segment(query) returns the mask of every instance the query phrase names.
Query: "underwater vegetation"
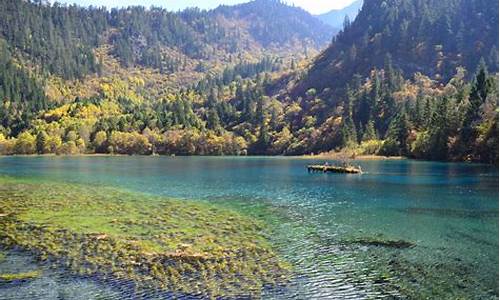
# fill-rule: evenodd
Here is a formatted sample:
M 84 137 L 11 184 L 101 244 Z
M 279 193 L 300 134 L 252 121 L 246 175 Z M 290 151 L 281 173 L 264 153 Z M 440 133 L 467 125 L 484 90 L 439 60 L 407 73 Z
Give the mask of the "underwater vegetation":
M 498 210 L 474 210 L 454 209 L 432 208 L 425 208 L 419 207 L 417 208 L 409 208 L 402 210 L 400 210 L 410 215 L 421 214 L 433 215 L 449 217 L 464 218 L 498 218 L 498 214 L 499 214 Z
M 383 247 L 401 249 L 416 247 L 414 242 L 403 240 L 392 240 L 384 237 L 380 235 L 376 235 L 372 237 L 354 238 L 356 239 L 347 240 L 343 241 L 343 244 L 355 244 L 365 246 L 370 246 Z
M 8 274 L 0 274 L 0 283 L 2 282 L 6 282 L 24 280 L 33 279 L 38 277 L 42 274 L 41 273 L 40 271 L 33 271 L 29 272 L 22 273 Z
M 456 255 L 456 252 L 445 247 L 431 247 L 420 240 L 415 241 L 400 239 L 393 239 L 385 234 L 364 232 L 348 237 L 344 237 L 340 243 L 347 249 L 358 249 L 353 251 L 354 261 L 364 262 L 364 267 L 353 270 L 352 277 L 369 279 L 373 284 L 374 290 L 390 299 L 471 299 L 470 295 L 475 295 L 474 299 L 498 299 L 498 273 L 477 271 L 477 265 L 462 257 Z M 457 232 L 451 238 L 456 238 L 464 233 Z M 478 244 L 478 248 L 486 246 Z M 492 259 L 491 264 L 497 264 Z M 486 245 L 491 248 L 495 245 Z M 429 256 L 429 251 L 434 252 Z M 482 251 L 487 251 L 484 247 Z
M 0 245 L 7 248 L 19 248 L 35 254 L 38 260 L 63 266 L 79 275 L 98 275 L 104 278 L 118 279 L 135 284 L 139 289 L 152 287 L 189 295 L 201 295 L 214 298 L 227 297 L 259 297 L 263 288 L 285 284 L 290 273 L 290 266 L 278 257 L 268 240 L 269 233 L 264 223 L 226 208 L 199 201 L 184 201 L 129 192 L 111 188 L 62 183 L 49 183 L 0 177 Z M 3 275 L 11 278 L 36 276 L 36 273 Z
M 451 261 L 446 257 L 450 254 L 443 253 L 439 255 L 431 262 L 422 262 L 418 260 L 419 253 L 414 251 L 401 253 L 401 249 L 393 248 L 390 253 L 386 253 L 387 248 L 379 247 L 373 247 L 366 251 L 358 253 L 358 258 L 370 262 L 368 265 L 370 270 L 376 270 L 376 277 L 374 281 L 381 292 L 386 295 L 395 294 L 394 298 L 413 299 L 498 299 L 498 289 L 494 288 L 496 276 L 490 273 L 484 273 L 479 277 L 470 275 L 475 271 L 471 267 L 458 259 Z M 469 296 L 474 293 L 474 297 Z

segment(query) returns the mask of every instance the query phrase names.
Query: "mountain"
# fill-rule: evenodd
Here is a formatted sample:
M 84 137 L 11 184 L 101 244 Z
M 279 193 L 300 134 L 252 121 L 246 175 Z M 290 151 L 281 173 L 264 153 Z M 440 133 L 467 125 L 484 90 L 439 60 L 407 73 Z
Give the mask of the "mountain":
M 294 75 L 287 75 L 286 87 L 282 85 L 283 79 L 272 89 L 280 93 L 280 99 L 300 105 L 300 126 L 307 126 L 307 120 L 314 120 L 314 127 L 308 135 L 303 135 L 298 139 L 307 140 L 301 152 L 318 152 L 358 145 L 365 151 L 388 155 L 402 155 L 420 158 L 447 160 L 451 159 L 484 161 L 498 163 L 498 74 L 498 0 L 373 0 L 365 2 L 357 18 L 335 37 L 331 45 L 316 58 L 308 67 Z
M 394 67 L 402 71 L 405 77 L 412 76 L 416 71 L 442 81 L 448 81 L 453 75 L 457 67 L 462 66 L 473 72 L 481 59 L 484 58 L 489 69 L 498 72 L 498 1 L 492 0 L 442 0 L 374 0 L 365 2 L 357 18 L 336 36 L 331 46 L 324 51 L 315 61 L 304 80 L 299 86 L 298 91 L 304 92 L 307 87 L 314 87 L 320 91 L 326 88 L 341 88 L 356 74 L 366 77 L 373 68 L 381 68 L 389 55 Z
M 324 46 L 331 41 L 331 37 L 333 33 L 333 28 L 316 19 L 316 18 L 301 8 L 288 6 L 279 0 L 255 0 L 255 1 L 233 6 L 219 6 L 213 13 L 217 15 L 220 14 L 230 19 L 242 21 L 252 37 L 264 46 L 268 46 L 272 44 L 281 47 L 288 43 L 293 39 L 300 40 L 310 40 L 316 47 L 320 47 Z
M 4 39 L 15 55 L 22 56 L 23 60 L 40 67 L 46 72 L 68 79 L 75 79 L 98 72 L 100 63 L 92 50 L 104 46 L 109 46 L 112 54 L 125 67 L 137 66 L 150 67 L 159 70 L 163 73 L 174 73 L 180 71 L 191 71 L 202 62 L 212 64 L 229 61 L 233 56 L 261 57 L 263 52 L 283 54 L 295 51 L 316 50 L 327 45 L 331 39 L 333 29 L 319 21 L 303 10 L 289 6 L 277 0 L 258 0 L 238 6 L 224 6 L 212 11 L 189 9 L 176 14 L 160 8 L 132 7 L 108 10 L 104 8 L 68 6 L 58 4 L 48 5 L 41 1 L 6 0 L 0 2 L 0 38 Z
M 206 94 L 186 97 L 185 91 L 196 87 L 198 93 L 209 93 L 214 86 L 232 83 L 236 79 L 252 78 L 259 73 L 281 71 L 295 65 L 304 58 L 313 56 L 330 42 L 334 30 L 303 10 L 276 0 L 258 0 L 236 6 L 222 6 L 214 10 L 189 9 L 176 13 L 155 7 L 148 9 L 139 6 L 117 9 L 90 7 L 85 8 L 75 5 L 49 4 L 45 1 L 6 0 L 0 2 L 0 136 L 15 137 L 27 130 L 34 130 L 34 123 L 40 122 L 54 125 L 64 119 L 68 113 L 79 115 L 70 108 L 96 106 L 100 111 L 102 103 L 111 103 L 115 110 L 99 112 L 99 116 L 112 113 L 112 117 L 103 121 L 115 123 L 103 125 L 107 130 L 117 129 L 125 130 L 123 126 L 115 127 L 117 118 L 124 124 L 132 120 L 140 127 L 159 128 L 162 132 L 173 126 L 202 128 L 206 116 L 193 114 L 193 102 L 205 101 Z M 131 114 L 135 109 L 156 117 L 156 123 L 137 121 L 138 114 Z M 74 118 L 72 127 L 79 129 L 82 116 Z M 65 133 L 51 131 L 65 141 Z M 96 114 L 87 123 L 96 126 Z M 86 143 L 94 138 L 84 135 Z M 177 98 L 174 105 L 169 97 Z M 94 127 L 90 131 L 95 135 Z
M 176 13 L 157 8 L 132 7 L 108 10 L 100 8 L 43 4 L 39 1 L 0 0 L 0 154 L 66 154 L 89 153 L 215 155 L 233 154 L 296 155 L 342 150 L 349 156 L 360 154 L 396 155 L 437 160 L 464 160 L 498 163 L 498 4 L 493 0 L 373 0 L 364 3 L 358 17 L 331 40 L 333 29 L 301 9 L 273 0 L 258 0 L 235 6 L 222 6 L 210 11 L 191 9 Z
M 329 12 L 315 16 L 325 23 L 333 27 L 338 29 L 339 31 L 342 29 L 347 16 L 350 21 L 353 21 L 356 17 L 363 4 L 363 0 L 357 0 L 345 8 L 332 10 Z

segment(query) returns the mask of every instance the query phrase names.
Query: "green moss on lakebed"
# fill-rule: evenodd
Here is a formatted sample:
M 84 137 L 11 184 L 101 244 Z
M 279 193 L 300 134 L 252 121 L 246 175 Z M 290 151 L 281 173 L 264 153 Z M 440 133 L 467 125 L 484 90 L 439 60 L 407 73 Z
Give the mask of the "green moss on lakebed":
M 0 177 L 0 244 L 7 247 L 18 247 L 35 253 L 40 260 L 53 260 L 82 275 L 96 275 L 135 282 L 138 287 L 151 287 L 189 294 L 201 294 L 212 297 L 227 297 L 244 295 L 259 296 L 263 286 L 283 284 L 287 279 L 289 266 L 276 255 L 268 241 L 268 230 L 265 224 L 235 211 L 199 201 L 183 201 L 130 192 L 111 188 L 62 183 L 51 183 Z
M 41 273 L 40 271 L 33 271 L 29 272 L 22 273 L 8 274 L 0 274 L 0 283 L 3 282 L 7 282 L 25 280 L 33 279 L 38 277 L 42 274 Z

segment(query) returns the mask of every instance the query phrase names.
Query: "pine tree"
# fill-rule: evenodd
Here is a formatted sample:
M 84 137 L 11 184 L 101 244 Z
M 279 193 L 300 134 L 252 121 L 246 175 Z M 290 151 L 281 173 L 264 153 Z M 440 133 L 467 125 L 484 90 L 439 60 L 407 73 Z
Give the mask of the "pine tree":
M 44 154 L 46 150 L 44 149 L 46 148 L 45 146 L 49 137 L 45 131 L 41 131 L 37 134 L 36 139 L 36 150 L 38 154 Z
M 369 120 L 366 126 L 362 139 L 362 141 L 365 141 L 374 140 L 378 138 L 375 130 L 374 123 L 372 120 Z
M 395 154 L 400 156 L 403 155 L 407 155 L 408 151 L 408 146 L 407 141 L 410 129 L 408 118 L 406 112 L 401 111 L 393 118 L 389 127 L 386 139 L 392 145 L 398 149 L 396 150 L 386 151 L 388 152 L 392 152 L 393 156 Z
M 429 158 L 436 160 L 446 160 L 448 157 L 448 140 L 449 136 L 448 117 L 448 98 L 445 97 L 439 101 L 435 111 L 434 111 L 431 122 L 430 131 L 429 129 L 430 134 L 429 141 L 430 145 L 430 149 Z
M 474 122 L 478 120 L 480 116 L 480 108 L 483 103 L 485 103 L 490 87 L 488 81 L 488 73 L 486 65 L 483 58 L 481 60 L 476 75 L 472 84 L 472 88 L 470 93 L 469 100 L 470 103 L 466 115 L 465 122 L 466 122 L 465 126 L 472 126 Z

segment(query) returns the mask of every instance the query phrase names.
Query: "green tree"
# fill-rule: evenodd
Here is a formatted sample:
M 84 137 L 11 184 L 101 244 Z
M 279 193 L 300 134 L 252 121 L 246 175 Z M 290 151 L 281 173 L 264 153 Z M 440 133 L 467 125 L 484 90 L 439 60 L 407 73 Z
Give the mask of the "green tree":
M 375 130 L 374 123 L 371 119 L 367 124 L 362 138 L 363 141 L 375 140 L 377 139 L 377 135 Z
M 15 145 L 14 150 L 16 154 L 35 154 L 36 152 L 36 137 L 31 134 L 32 133 L 26 132 L 22 132 L 18 137 Z
M 47 147 L 48 137 L 47 133 L 45 131 L 41 131 L 37 134 L 36 139 L 36 147 L 37 153 L 42 154 L 49 152 L 47 151 Z
M 438 102 L 437 107 L 432 117 L 431 124 L 429 131 L 429 158 L 436 160 L 446 160 L 448 157 L 448 140 L 449 136 L 448 117 L 448 98 L 445 97 Z
M 473 126 L 474 122 L 480 118 L 480 108 L 482 104 L 486 102 L 487 95 L 489 94 L 490 86 L 488 79 L 488 73 L 486 65 L 483 58 L 481 61 L 474 79 L 469 97 L 469 107 L 468 107 L 464 122 L 465 122 L 464 127 L 469 127 Z
M 409 133 L 410 127 L 406 112 L 400 112 L 393 118 L 390 124 L 387 135 L 381 150 L 381 153 L 385 155 L 397 155 L 399 156 L 408 154 L 408 146 L 407 141 Z
M 107 151 L 107 143 L 106 145 L 107 139 L 107 133 L 104 131 L 98 131 L 95 135 L 93 143 L 95 150 L 95 151 L 99 153 L 103 153 Z

